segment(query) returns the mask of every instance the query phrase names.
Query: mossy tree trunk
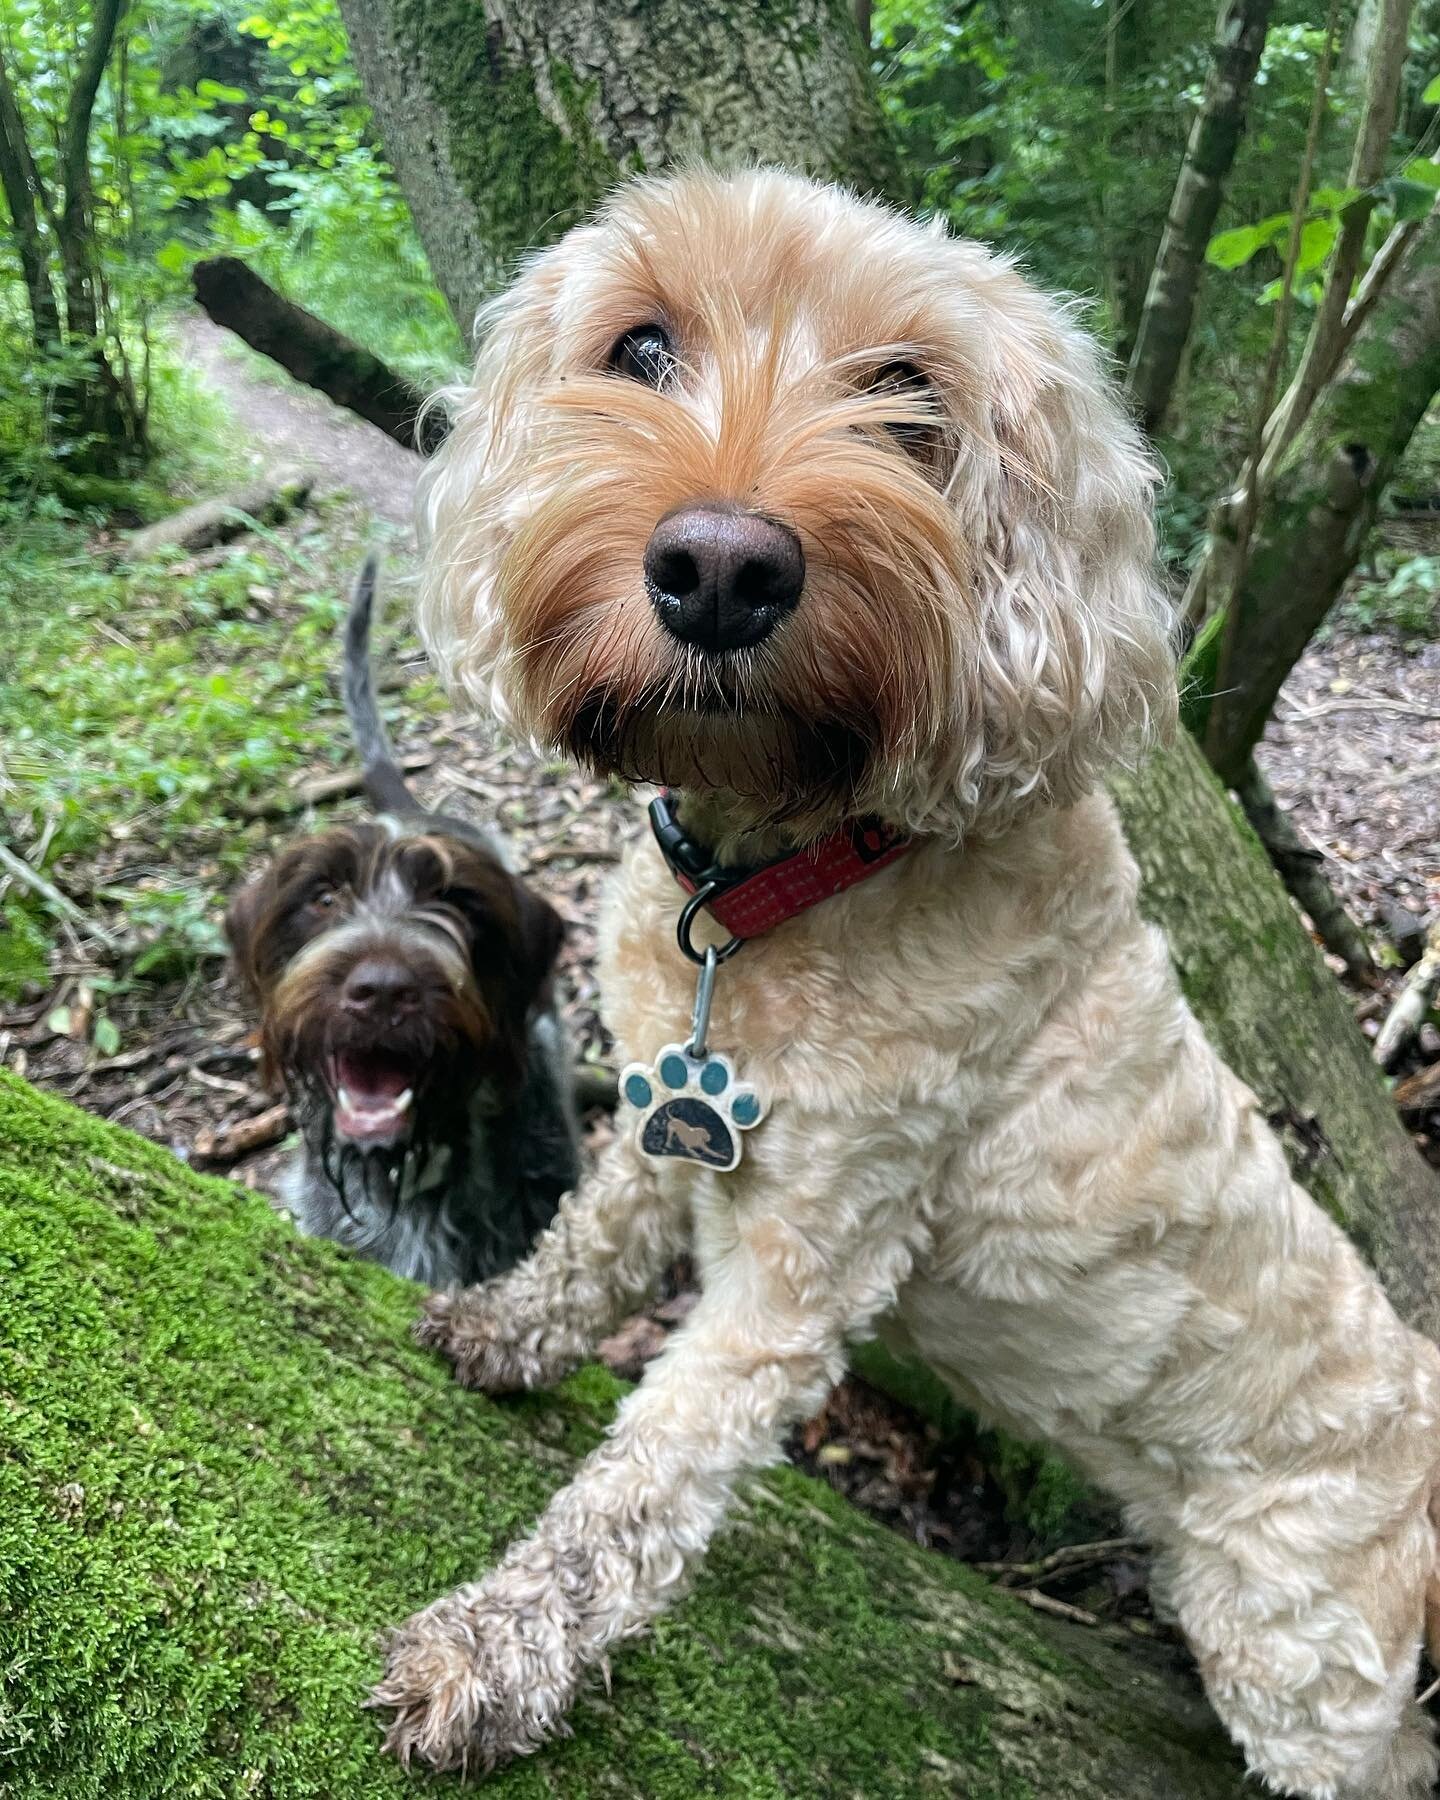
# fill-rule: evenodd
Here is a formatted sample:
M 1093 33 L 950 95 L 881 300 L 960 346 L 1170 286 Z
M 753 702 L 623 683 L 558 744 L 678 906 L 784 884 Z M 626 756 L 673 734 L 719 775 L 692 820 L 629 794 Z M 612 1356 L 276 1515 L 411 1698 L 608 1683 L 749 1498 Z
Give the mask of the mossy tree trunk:
M 1152 759 L 1141 774 L 1111 781 L 1141 870 L 1143 909 L 1165 930 L 1183 989 L 1215 1046 L 1254 1091 L 1285 1145 L 1299 1180 L 1351 1234 L 1374 1264 L 1401 1316 L 1431 1337 L 1440 1338 L 1440 1184 L 1415 1152 L 1352 1017 L 1348 1001 L 1304 931 L 1262 845 L 1185 732 L 1172 751 Z
M 1361 555 L 1388 480 L 1440 386 L 1440 211 L 1437 207 L 1428 217 L 1378 304 L 1359 330 L 1336 377 L 1320 395 L 1306 424 L 1261 501 L 1238 588 L 1228 599 L 1202 741 L 1213 764 L 1232 783 L 1240 780 L 1287 675 L 1331 607 Z
M 463 1389 L 409 1338 L 418 1291 L 324 1243 L 305 1241 L 253 1194 L 191 1173 L 165 1152 L 0 1074 L 0 1791 L 13 1800 L 173 1800 L 179 1795 L 328 1800 L 461 1792 L 458 1781 L 409 1775 L 379 1754 L 380 1725 L 359 1703 L 378 1670 L 382 1628 L 480 1570 L 534 1514 L 600 1432 L 617 1386 L 594 1370 L 552 1395 L 496 1404 Z M 1064 1767 L 1066 1800 L 1242 1800 L 1240 1770 L 1178 1658 L 1151 1645 L 1038 1617 L 966 1570 L 869 1521 L 819 1483 L 779 1470 L 752 1482 L 687 1602 L 578 1701 L 573 1736 L 490 1781 L 486 1795 L 618 1800 L 855 1794 L 870 1800 L 1029 1800 Z
M 506 278 L 518 254 L 573 224 L 623 172 L 658 168 L 688 156 L 777 162 L 873 187 L 894 189 L 898 167 L 866 69 L 854 12 L 846 0 L 732 0 L 723 5 L 691 5 L 688 0 L 449 0 L 340 0 L 351 48 L 439 284 L 466 331 L 479 302 Z

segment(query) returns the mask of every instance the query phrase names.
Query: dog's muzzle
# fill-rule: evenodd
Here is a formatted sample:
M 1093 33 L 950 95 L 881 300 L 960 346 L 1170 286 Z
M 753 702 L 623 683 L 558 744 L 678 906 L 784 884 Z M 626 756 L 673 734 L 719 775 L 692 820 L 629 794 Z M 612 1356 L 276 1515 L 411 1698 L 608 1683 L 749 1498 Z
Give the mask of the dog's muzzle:
M 805 559 L 798 536 L 786 525 L 737 507 L 714 504 L 690 504 L 669 513 L 657 524 L 643 555 L 647 591 L 660 622 L 671 637 L 709 654 L 748 648 L 760 643 L 800 601 L 805 579 Z

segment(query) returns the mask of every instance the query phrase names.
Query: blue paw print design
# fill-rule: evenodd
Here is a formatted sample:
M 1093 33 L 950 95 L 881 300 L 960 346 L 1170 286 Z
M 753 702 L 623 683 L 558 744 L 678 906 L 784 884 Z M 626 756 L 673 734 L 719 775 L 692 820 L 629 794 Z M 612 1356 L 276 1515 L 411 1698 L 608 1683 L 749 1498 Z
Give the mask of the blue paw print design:
M 766 1108 L 752 1084 L 738 1080 L 728 1056 L 713 1051 L 698 1059 L 678 1044 L 663 1048 L 653 1066 L 637 1063 L 625 1067 L 619 1088 L 626 1102 L 640 1113 L 639 1147 L 652 1158 L 677 1158 L 726 1172 L 738 1166 L 742 1151 L 741 1133 L 760 1123 Z

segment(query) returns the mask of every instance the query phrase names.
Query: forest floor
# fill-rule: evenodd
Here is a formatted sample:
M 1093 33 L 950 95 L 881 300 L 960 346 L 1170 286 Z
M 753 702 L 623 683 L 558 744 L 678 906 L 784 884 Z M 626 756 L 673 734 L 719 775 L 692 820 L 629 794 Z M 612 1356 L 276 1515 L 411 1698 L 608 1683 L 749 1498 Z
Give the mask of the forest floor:
M 182 326 L 187 357 L 226 399 L 252 467 L 292 461 L 318 471 L 316 505 L 285 524 L 219 549 L 116 571 L 123 544 L 102 532 L 61 557 L 71 604 L 41 632 L 33 624 L 50 563 L 35 564 L 36 602 L 27 604 L 23 556 L 5 630 L 19 681 L 0 691 L 0 802 L 17 842 L 77 909 L 42 935 L 13 910 L 5 920 L 23 929 L 0 964 L 12 998 L 0 1006 L 0 1062 L 192 1158 L 204 1141 L 263 1115 L 273 1099 L 259 1089 L 246 1010 L 226 971 L 217 924 L 224 897 L 295 833 L 363 812 L 354 794 L 307 807 L 306 785 L 347 765 L 335 631 L 364 546 L 383 548 L 391 607 L 376 644 L 377 676 L 398 749 L 426 762 L 412 777 L 422 801 L 499 827 L 569 926 L 560 985 L 578 1055 L 602 1063 L 610 1049 L 598 1016 L 594 974 L 596 896 L 609 867 L 642 827 L 642 809 L 620 790 L 538 755 L 445 706 L 402 619 L 415 556 L 408 520 L 419 462 L 378 433 L 273 372 L 199 318 Z M 1349 907 L 1378 941 L 1404 943 L 1440 905 L 1440 641 L 1366 628 L 1342 608 L 1337 625 L 1303 660 L 1286 689 L 1262 755 L 1270 779 Z M 932 1427 L 853 1379 L 791 1443 L 795 1459 L 913 1536 L 976 1562 L 1014 1562 L 1013 1583 L 1098 1617 L 1129 1619 L 1143 1610 L 1143 1563 L 1128 1544 L 1105 1544 L 1091 1557 L 1036 1570 L 1033 1558 L 1055 1546 L 975 1443 L 940 1443 Z M 682 1282 L 606 1347 L 617 1371 L 635 1377 L 690 1304 Z M 282 1130 L 248 1155 L 216 1159 L 233 1178 L 269 1193 L 288 1154 Z M 1371 1032 L 1398 985 L 1401 958 L 1390 956 L 1380 989 L 1354 998 Z M 1440 1116 L 1410 1122 L 1434 1155 Z M 591 1144 L 602 1142 L 611 1124 L 601 1112 L 586 1121 Z M 19 895 L 0 874 L 0 906 Z M 1433 1031 L 1423 1053 L 1440 1060 Z

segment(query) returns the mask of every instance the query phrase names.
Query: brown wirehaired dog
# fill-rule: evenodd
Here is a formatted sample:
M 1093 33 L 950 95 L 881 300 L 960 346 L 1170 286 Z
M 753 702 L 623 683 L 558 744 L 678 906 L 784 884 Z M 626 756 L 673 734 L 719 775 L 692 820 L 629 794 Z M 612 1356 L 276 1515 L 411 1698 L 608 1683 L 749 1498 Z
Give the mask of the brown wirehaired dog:
M 853 1336 L 878 1329 L 931 1362 L 964 1401 L 1020 1434 L 1052 1440 L 1115 1495 L 1158 1551 L 1157 1581 L 1193 1648 L 1212 1700 L 1258 1775 L 1292 1795 L 1420 1800 L 1436 1761 L 1412 1688 L 1436 1540 L 1429 1510 L 1440 1451 L 1440 1354 L 1401 1325 L 1352 1246 L 1295 1184 L 1250 1092 L 1217 1060 L 1179 994 L 1163 941 L 1138 915 L 1137 875 L 1098 775 L 1175 713 L 1167 611 L 1154 581 L 1150 463 L 1085 334 L 1002 258 L 834 190 L 773 173 L 693 174 L 623 187 L 598 217 L 534 259 L 501 302 L 426 496 L 430 544 L 421 624 L 439 664 L 477 699 L 597 767 L 668 784 L 684 831 L 725 865 L 758 866 L 870 818 L 914 841 L 874 874 L 747 943 L 719 972 L 709 1038 L 747 1079 L 745 1154 L 710 1136 L 715 1168 L 684 1160 L 638 1079 L 643 1131 L 623 1134 L 523 1265 L 495 1282 L 431 1302 L 423 1332 L 471 1383 L 495 1390 L 547 1383 L 582 1357 L 684 1242 L 694 1246 L 705 1292 L 577 1476 L 485 1580 L 438 1601 L 400 1629 L 376 1701 L 395 1710 L 390 1746 L 438 1765 L 488 1768 L 553 1733 L 586 1674 L 679 1594 L 743 1473 L 777 1456 L 784 1430 L 823 1401 Z M 684 1039 L 695 979 L 674 938 L 682 898 L 655 844 L 630 852 L 604 922 L 602 980 L 616 1039 L 636 1059 Z
M 347 704 L 372 793 L 394 809 L 377 823 L 336 828 L 295 842 L 231 903 L 225 923 L 241 981 L 259 1009 L 266 1075 L 289 1093 L 305 1144 L 287 1195 L 305 1232 L 330 1237 L 431 1286 L 478 1280 L 512 1265 L 553 1215 L 560 1196 L 578 1177 L 576 1134 L 563 1032 L 553 1010 L 552 973 L 563 930 L 557 913 L 507 869 L 497 849 L 472 825 L 424 812 L 409 794 L 386 742 L 370 685 L 367 646 L 375 574 L 369 565 L 357 589 L 347 634 Z

